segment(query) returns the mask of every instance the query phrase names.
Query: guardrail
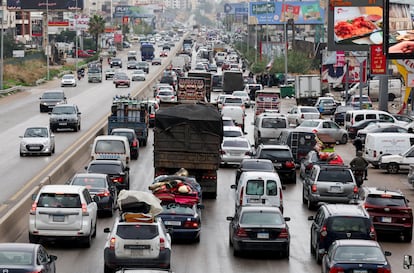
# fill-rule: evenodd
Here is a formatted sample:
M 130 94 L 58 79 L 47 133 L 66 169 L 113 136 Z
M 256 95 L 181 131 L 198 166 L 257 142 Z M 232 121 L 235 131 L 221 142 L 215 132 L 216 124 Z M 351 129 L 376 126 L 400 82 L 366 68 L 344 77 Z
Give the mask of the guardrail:
M 53 169 L 46 175 L 38 178 L 31 181 L 31 189 L 19 196 L 15 197 L 15 203 L 9 200 L 0 206 L 0 209 L 8 211 L 0 219 L 0 242 L 14 242 L 28 229 L 29 217 L 29 213 L 32 203 L 32 196 L 38 192 L 43 185 L 50 184 L 62 184 L 68 180 L 75 172 L 81 168 L 80 164 L 90 157 L 90 148 L 96 136 L 106 134 L 107 130 L 107 117 L 110 113 L 110 109 L 108 109 L 108 114 L 104 117 L 92 128 L 69 147 L 52 163 Z M 176 53 L 180 47 L 180 42 L 178 46 L 173 50 L 171 55 L 164 61 L 159 72 L 153 75 L 146 81 L 144 85 L 130 93 L 131 95 L 141 99 L 149 97 L 153 97 L 153 92 L 152 88 L 157 80 L 160 78 L 164 70 L 170 63 L 172 58 Z M 65 158 L 60 162 L 59 158 Z

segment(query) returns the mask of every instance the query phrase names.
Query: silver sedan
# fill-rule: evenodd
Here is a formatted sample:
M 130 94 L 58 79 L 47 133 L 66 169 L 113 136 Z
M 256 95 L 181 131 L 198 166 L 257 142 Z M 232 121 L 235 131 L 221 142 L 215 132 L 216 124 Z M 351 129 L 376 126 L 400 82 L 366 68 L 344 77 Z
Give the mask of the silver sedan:
M 242 160 L 247 158 L 251 158 L 252 152 L 252 147 L 250 143 L 247 138 L 241 137 L 224 137 L 221 147 L 221 164 L 232 164 L 239 165 Z
M 336 123 L 334 121 L 319 119 L 314 119 L 312 120 L 304 120 L 297 128 L 301 128 L 301 131 L 307 131 L 312 132 L 319 135 L 328 135 L 332 138 L 338 143 L 345 144 L 348 142 L 348 134 L 346 130 L 342 128 Z

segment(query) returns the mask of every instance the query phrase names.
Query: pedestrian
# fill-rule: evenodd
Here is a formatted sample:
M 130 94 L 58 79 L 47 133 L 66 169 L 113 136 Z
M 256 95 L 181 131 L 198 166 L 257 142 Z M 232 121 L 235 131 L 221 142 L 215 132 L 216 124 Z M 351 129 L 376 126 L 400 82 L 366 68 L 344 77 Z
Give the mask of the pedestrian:
M 356 156 L 360 150 L 361 154 L 363 149 L 363 144 L 361 139 L 360 137 L 356 137 L 353 142 L 353 145 L 355 146 L 356 152 Z

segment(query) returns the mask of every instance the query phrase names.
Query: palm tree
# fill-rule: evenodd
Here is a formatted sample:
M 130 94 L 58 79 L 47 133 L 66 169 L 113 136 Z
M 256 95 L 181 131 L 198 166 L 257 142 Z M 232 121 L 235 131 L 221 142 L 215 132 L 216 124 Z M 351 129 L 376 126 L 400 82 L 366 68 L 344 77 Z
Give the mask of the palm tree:
M 98 52 L 98 44 L 99 40 L 98 39 L 100 34 L 104 33 L 105 29 L 105 20 L 99 15 L 92 15 L 94 16 L 90 18 L 89 23 L 89 33 L 94 37 L 96 45 L 96 49 L 95 47 L 96 52 Z

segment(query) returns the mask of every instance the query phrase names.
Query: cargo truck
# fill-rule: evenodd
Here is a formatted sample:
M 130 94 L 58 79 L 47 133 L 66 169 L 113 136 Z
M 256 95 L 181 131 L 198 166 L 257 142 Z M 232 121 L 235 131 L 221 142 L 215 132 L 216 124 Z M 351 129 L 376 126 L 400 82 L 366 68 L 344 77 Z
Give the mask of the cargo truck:
M 193 101 L 206 102 L 206 88 L 205 79 L 203 78 L 181 77 L 178 80 L 177 97 L 177 101 L 182 102 L 189 101 Z
M 297 75 L 295 79 L 295 89 L 296 99 L 297 105 L 310 106 L 314 106 L 318 98 L 322 96 L 321 81 L 320 75 Z
M 111 114 L 108 118 L 108 134 L 111 134 L 112 130 L 116 128 L 130 128 L 134 129 L 140 144 L 140 146 L 146 146 L 148 137 L 148 130 L 149 124 L 148 117 L 148 113 L 146 104 L 134 99 L 127 97 L 121 97 L 117 98 L 114 98 L 111 109 Z
M 223 76 L 223 92 L 226 94 L 232 94 L 233 91 L 239 91 L 244 90 L 244 84 L 243 75 L 242 71 L 224 71 Z
M 195 71 L 189 71 L 188 73 L 187 71 L 187 76 L 191 78 L 203 78 L 205 83 L 206 96 L 207 102 L 211 102 L 211 93 L 213 89 L 213 80 L 212 82 L 213 75 L 211 72 Z
M 100 63 L 92 63 L 88 65 L 88 82 L 102 82 L 102 67 Z
M 157 111 L 154 132 L 154 173 L 155 177 L 162 175 L 170 175 L 175 173 L 182 168 L 186 169 L 189 175 L 195 177 L 198 182 L 201 186 L 204 197 L 216 198 L 217 192 L 217 171 L 219 168 L 221 159 L 220 154 L 220 149 L 223 136 L 223 131 L 222 118 L 216 107 L 209 104 L 195 103 L 183 103 L 167 108 L 161 108 Z

